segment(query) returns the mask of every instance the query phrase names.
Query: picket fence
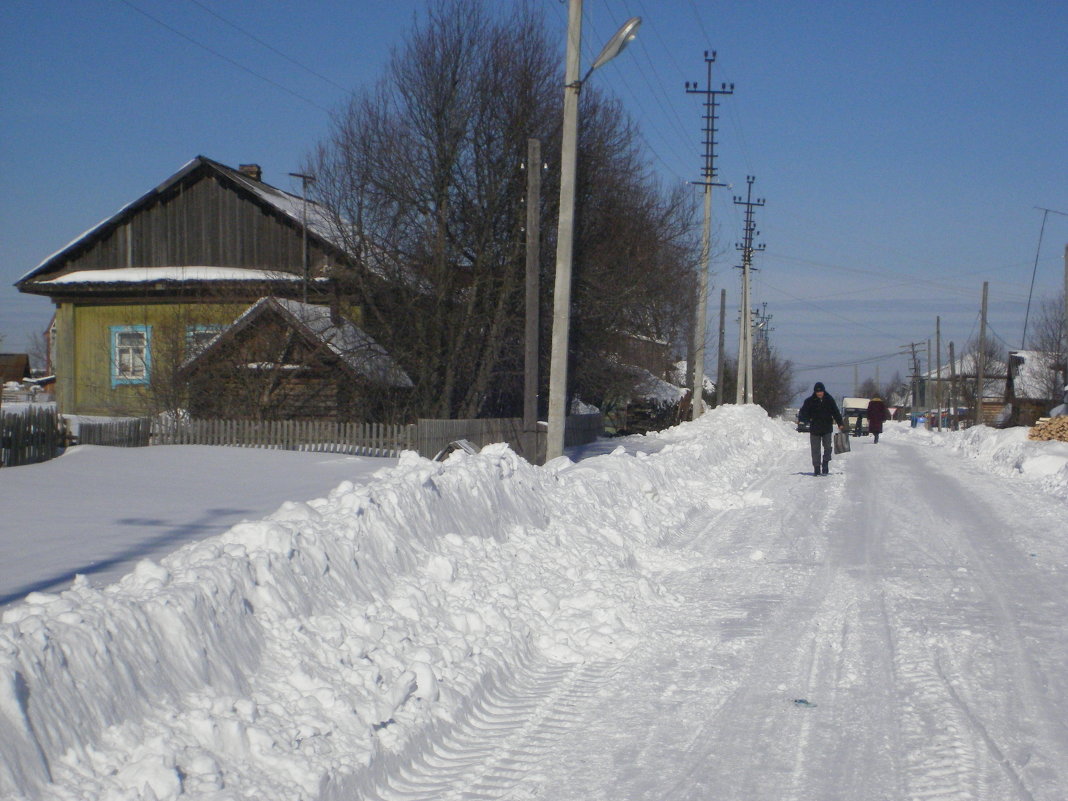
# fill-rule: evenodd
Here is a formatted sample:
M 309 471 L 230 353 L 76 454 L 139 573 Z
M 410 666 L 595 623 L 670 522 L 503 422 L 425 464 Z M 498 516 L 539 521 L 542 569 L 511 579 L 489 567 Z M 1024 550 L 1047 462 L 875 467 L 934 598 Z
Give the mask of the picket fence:
M 50 406 L 31 406 L 17 413 L 0 413 L 0 466 L 19 466 L 43 462 L 56 457 L 61 451 L 64 445 L 64 434 L 55 408 Z
M 78 444 L 118 447 L 141 447 L 150 445 L 152 422 L 149 418 L 123 418 L 109 421 L 89 422 L 83 421 L 78 424 L 77 439 Z
M 429 459 L 447 452 L 451 443 L 466 440 L 477 448 L 503 441 L 529 461 L 540 464 L 545 456 L 546 432 L 542 423 L 537 432 L 525 432 L 521 418 L 459 419 L 421 419 L 415 424 L 342 423 L 319 421 L 184 420 L 160 422 L 145 418 L 126 418 L 103 421 L 78 421 L 72 442 L 88 445 L 134 447 L 153 445 L 203 445 L 278 449 L 369 456 L 395 457 L 405 450 L 412 450 Z M 3 416 L 1 465 L 29 464 L 56 457 L 68 442 L 67 433 L 53 407 Z M 570 416 L 567 420 L 564 443 L 569 447 L 593 441 L 603 433 L 602 414 Z
M 267 421 L 209 419 L 173 421 L 153 426 L 151 441 L 152 445 L 210 445 L 278 449 L 369 456 L 398 456 L 401 450 L 412 449 L 414 425 L 391 425 L 375 423 L 346 423 L 322 421 L 281 420 Z

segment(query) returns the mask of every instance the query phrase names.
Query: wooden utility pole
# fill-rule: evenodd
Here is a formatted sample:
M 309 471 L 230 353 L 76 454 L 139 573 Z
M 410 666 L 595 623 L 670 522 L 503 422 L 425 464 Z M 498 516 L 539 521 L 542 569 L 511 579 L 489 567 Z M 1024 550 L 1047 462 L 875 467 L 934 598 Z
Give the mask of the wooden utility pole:
M 975 425 L 982 424 L 982 402 L 984 387 L 986 353 L 985 355 L 986 342 L 985 338 L 987 314 L 988 288 L 988 282 L 983 282 L 978 349 L 976 356 L 976 367 L 977 377 L 976 392 Z
M 540 139 L 530 138 L 528 142 L 527 167 L 526 225 L 524 395 L 524 428 L 526 456 L 531 463 L 541 463 L 538 445 L 538 393 L 539 371 L 538 357 L 539 349 L 540 268 L 540 210 L 541 168 Z
M 1064 386 L 1068 388 L 1068 244 L 1066 244 L 1064 254 L 1064 311 L 1063 328 L 1062 333 L 1064 342 L 1062 350 L 1062 355 L 1065 360 L 1065 365 Z

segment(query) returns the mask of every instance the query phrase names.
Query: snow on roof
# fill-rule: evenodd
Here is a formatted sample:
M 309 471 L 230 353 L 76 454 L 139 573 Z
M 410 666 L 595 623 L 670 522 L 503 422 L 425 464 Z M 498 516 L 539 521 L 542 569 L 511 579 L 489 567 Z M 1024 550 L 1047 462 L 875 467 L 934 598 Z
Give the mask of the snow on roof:
M 229 332 L 245 325 L 268 308 L 274 308 L 287 317 L 294 326 L 304 330 L 311 338 L 323 342 L 355 373 L 377 384 L 393 387 L 408 388 L 414 386 L 410 378 L 381 345 L 350 321 L 342 318 L 339 323 L 334 323 L 330 307 L 274 297 L 264 297 L 249 307 L 226 329 L 220 332 L 198 353 L 184 363 L 183 368 L 199 359 Z
M 686 390 L 659 378 L 644 368 L 629 366 L 626 367 L 639 377 L 639 382 L 634 391 L 634 397 L 660 404 L 674 404 L 684 397 Z
M 1039 351 L 1021 350 L 1010 352 L 1010 359 L 1014 361 L 1014 393 L 1017 398 L 1044 399 L 1049 395 L 1050 389 L 1057 385 L 1050 378 L 1050 373 L 1055 370 L 1058 355 Z M 1018 364 L 1015 359 L 1021 360 Z
M 29 279 L 56 258 L 68 250 L 122 219 L 129 210 L 147 202 L 177 183 L 196 168 L 203 165 L 223 174 L 257 196 L 261 200 L 302 226 L 305 216 L 305 201 L 301 198 L 254 179 L 248 175 L 204 156 L 198 156 L 183 165 L 176 173 L 142 196 L 124 205 L 116 212 L 95 225 L 46 258 L 15 283 L 21 283 Z M 308 200 L 306 210 L 308 231 L 337 248 L 344 249 L 334 232 L 329 215 L 324 208 L 312 200 Z
M 195 266 L 171 266 L 167 267 L 136 267 L 75 271 L 40 283 L 51 285 L 97 283 L 148 283 L 160 281 L 224 281 L 243 280 L 266 281 L 300 281 L 302 276 L 275 270 L 255 269 L 232 267 Z

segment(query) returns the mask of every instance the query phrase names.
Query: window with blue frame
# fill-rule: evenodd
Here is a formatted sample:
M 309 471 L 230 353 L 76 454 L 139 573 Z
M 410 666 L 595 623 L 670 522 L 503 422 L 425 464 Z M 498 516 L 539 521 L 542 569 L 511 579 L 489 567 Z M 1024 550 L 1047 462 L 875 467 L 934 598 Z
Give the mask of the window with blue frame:
M 151 348 L 151 327 L 143 325 L 115 326 L 110 328 L 111 364 L 111 386 L 138 384 L 148 384 L 150 379 Z

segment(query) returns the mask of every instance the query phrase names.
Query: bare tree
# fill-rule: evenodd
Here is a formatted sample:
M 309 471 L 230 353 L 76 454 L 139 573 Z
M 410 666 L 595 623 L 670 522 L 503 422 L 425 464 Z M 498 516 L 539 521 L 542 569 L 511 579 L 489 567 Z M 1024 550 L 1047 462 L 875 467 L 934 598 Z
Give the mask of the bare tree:
M 1041 390 L 1046 401 L 1057 402 L 1062 397 L 1064 385 L 1068 385 L 1068 355 L 1065 351 L 1066 336 L 1064 315 L 1065 301 L 1063 291 L 1056 296 L 1043 298 L 1029 341 L 1030 347 L 1037 352 L 1037 357 L 1041 362 Z
M 362 309 L 364 324 L 413 377 L 410 414 L 457 416 L 517 413 L 522 399 L 525 158 L 527 138 L 541 138 L 547 169 L 542 194 L 542 219 L 554 218 L 557 194 L 562 60 L 549 38 L 542 14 L 532 3 L 519 3 L 507 13 L 488 14 L 485 0 L 433 1 L 374 89 L 355 96 L 310 159 L 318 201 L 330 210 L 332 231 L 355 263 L 336 276 Z M 676 339 L 682 283 L 677 277 L 691 269 L 684 195 L 659 192 L 640 165 L 637 134 L 617 105 L 601 100 L 594 91 L 584 91 L 573 315 L 574 388 L 586 398 L 597 394 L 596 383 L 582 365 L 618 350 L 600 338 L 607 331 Z M 552 287 L 553 230 L 543 225 L 542 287 Z M 550 298 L 542 295 L 543 326 L 548 333 Z M 543 383 L 547 374 L 548 335 L 542 337 Z
M 753 366 L 754 402 L 764 408 L 770 416 L 777 416 L 787 407 L 790 401 L 800 390 L 800 386 L 795 380 L 793 364 L 790 360 L 782 358 L 771 344 L 761 338 L 754 343 Z
M 862 381 L 858 389 L 859 396 L 869 398 L 880 396 L 878 387 L 874 379 L 870 377 Z

